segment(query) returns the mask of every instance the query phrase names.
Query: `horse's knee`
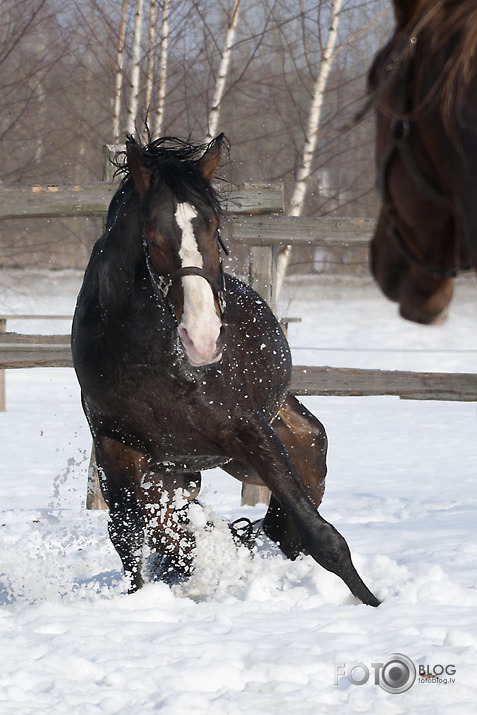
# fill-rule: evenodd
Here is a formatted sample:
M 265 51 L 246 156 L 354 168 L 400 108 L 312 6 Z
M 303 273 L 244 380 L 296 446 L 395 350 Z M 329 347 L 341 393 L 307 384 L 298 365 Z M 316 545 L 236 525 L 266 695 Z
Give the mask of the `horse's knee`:
M 172 507 L 164 507 L 160 505 L 156 508 L 151 507 L 150 516 L 147 521 L 146 532 L 146 541 L 151 550 L 167 556 L 178 562 L 189 563 L 195 544 L 195 538 L 188 526 L 187 505 L 177 510 Z
M 180 475 L 154 474 L 144 481 L 141 497 L 141 505 L 145 520 L 145 539 L 150 552 L 145 565 L 145 572 L 149 580 L 161 580 L 168 583 L 174 583 L 188 576 L 192 572 L 195 547 L 195 538 L 189 527 L 188 511 L 190 504 L 199 493 L 201 481 L 201 473 Z
M 320 506 L 324 492 L 326 472 L 327 438 L 325 428 L 319 420 L 292 395 L 288 394 L 273 425 L 276 432 L 286 449 L 294 469 L 316 510 Z M 296 523 L 296 514 L 293 518 L 290 512 L 285 509 L 276 498 L 272 496 L 263 526 L 265 534 L 279 545 L 284 554 L 290 559 L 294 559 L 301 553 L 306 552 L 299 528 Z
M 292 395 L 288 395 L 281 408 L 278 417 L 272 425 L 286 448 L 293 465 L 316 508 L 321 504 L 323 496 L 327 471 L 326 459 L 328 443 L 325 429 L 322 423 L 303 405 Z

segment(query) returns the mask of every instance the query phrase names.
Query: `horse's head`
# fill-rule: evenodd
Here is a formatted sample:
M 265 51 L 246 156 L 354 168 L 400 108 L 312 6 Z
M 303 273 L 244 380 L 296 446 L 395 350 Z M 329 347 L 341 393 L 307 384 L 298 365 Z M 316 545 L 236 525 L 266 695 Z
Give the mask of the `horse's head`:
M 141 201 L 142 217 L 142 234 L 148 270 L 156 288 L 168 303 L 176 318 L 179 335 L 190 363 L 196 367 L 219 361 L 222 353 L 224 290 L 219 238 L 220 204 L 211 185 L 211 180 L 220 161 L 223 138 L 220 134 L 198 157 L 199 148 L 181 143 L 174 148 L 166 148 L 166 140 L 162 139 L 143 147 L 131 139 L 126 144 L 128 168 Z
M 442 320 L 453 295 L 453 278 L 456 273 L 455 255 L 457 242 L 456 227 L 451 209 L 444 193 L 440 190 L 434 166 L 425 150 L 429 135 L 422 136 L 420 130 L 425 123 L 418 124 L 394 118 L 389 112 L 377 110 L 376 154 L 378 177 L 378 186 L 382 203 L 375 231 L 370 248 L 370 265 L 374 278 L 386 296 L 399 304 L 401 316 L 415 322 L 430 324 Z M 401 91 L 411 91 L 403 87 Z
M 381 209 L 374 235 L 371 242 L 370 257 L 371 270 L 375 279 L 383 292 L 389 299 L 398 303 L 401 316 L 414 322 L 425 324 L 435 324 L 445 320 L 447 308 L 453 296 L 453 278 L 456 274 L 452 252 L 455 229 L 452 218 L 448 216 L 444 218 L 442 226 L 436 231 L 431 228 L 422 230 L 419 226 L 405 225 L 400 216 L 390 206 Z M 423 202 L 419 215 L 425 218 L 427 205 Z
M 378 284 L 388 298 L 399 303 L 401 316 L 419 323 L 434 323 L 442 320 L 453 295 L 453 279 L 467 259 L 462 223 L 456 204 L 456 194 L 449 157 L 459 155 L 454 146 L 448 119 L 443 110 L 443 93 L 450 91 L 450 83 L 443 69 L 448 59 L 448 53 L 443 40 L 435 46 L 437 29 L 444 20 L 442 4 L 425 0 L 409 2 L 394 0 L 397 28 L 389 43 L 376 57 L 369 75 L 370 88 L 374 95 L 376 114 L 376 157 L 379 191 L 382 204 L 370 251 L 371 269 Z M 461 163 L 454 174 L 462 173 Z

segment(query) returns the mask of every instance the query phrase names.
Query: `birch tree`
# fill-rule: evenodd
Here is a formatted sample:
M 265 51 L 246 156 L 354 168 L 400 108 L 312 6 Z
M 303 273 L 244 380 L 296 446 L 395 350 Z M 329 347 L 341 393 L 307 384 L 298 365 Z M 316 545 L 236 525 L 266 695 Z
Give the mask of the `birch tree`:
M 146 75 L 145 98 L 145 102 L 146 112 L 148 112 L 151 104 L 153 90 L 154 76 L 155 54 L 154 49 L 156 33 L 157 0 L 150 0 L 148 32 L 148 42 L 147 65 Z
M 118 39 L 117 62 L 115 81 L 115 87 L 113 113 L 113 139 L 115 142 L 119 140 L 119 128 L 121 103 L 124 75 L 124 52 L 126 28 L 126 19 L 128 4 L 128 0 L 123 0 L 121 14 Z
M 216 135 L 220 114 L 221 104 L 224 96 L 227 77 L 230 64 L 235 37 L 240 4 L 241 0 L 235 0 L 231 16 L 228 25 L 224 47 L 222 54 L 211 107 L 208 118 L 208 127 L 206 137 L 208 142 Z
M 155 119 L 153 125 L 153 130 L 156 135 L 160 135 L 163 131 L 165 108 L 166 87 L 167 79 L 168 50 L 170 27 L 169 17 L 170 13 L 170 0 L 164 0 L 163 4 L 162 13 L 160 44 L 158 88 L 158 94 L 156 102 L 156 110 Z
M 306 196 L 307 183 L 311 173 L 313 159 L 317 145 L 324 103 L 324 94 L 328 77 L 332 66 L 337 37 L 340 14 L 342 6 L 342 0 L 334 0 L 331 10 L 330 25 L 326 45 L 322 54 L 320 68 L 314 84 L 312 103 L 309 111 L 307 128 L 301 161 L 297 173 L 294 189 L 290 203 L 289 215 L 299 217 L 302 213 Z M 286 246 L 280 251 L 277 262 L 277 295 L 283 283 L 291 252 L 291 246 Z
M 136 0 L 135 9 L 134 34 L 133 38 L 132 59 L 131 84 L 131 95 L 127 113 L 127 133 L 134 134 L 139 101 L 140 85 L 141 42 L 143 13 L 143 0 Z

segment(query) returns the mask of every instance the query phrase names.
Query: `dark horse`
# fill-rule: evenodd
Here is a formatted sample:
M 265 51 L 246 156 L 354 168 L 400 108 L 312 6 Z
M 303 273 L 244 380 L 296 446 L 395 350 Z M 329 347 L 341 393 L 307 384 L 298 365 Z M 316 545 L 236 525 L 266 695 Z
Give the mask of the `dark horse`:
M 290 559 L 305 551 L 322 566 L 340 576 L 359 600 L 374 607 L 379 603 L 355 571 L 345 539 L 317 511 L 323 495 L 326 466 L 326 436 L 322 424 L 288 392 L 291 366 L 288 344 L 272 312 L 254 291 L 237 279 L 222 272 L 220 256 L 220 204 L 210 182 L 219 163 L 223 138 L 222 134 L 206 147 L 196 147 L 162 138 L 143 147 L 130 138 L 126 145 L 126 175 L 110 206 L 105 233 L 95 244 L 78 299 L 72 334 L 74 364 L 81 387 L 84 409 L 92 432 L 100 474 L 102 492 L 110 510 L 109 533 L 130 581 L 130 592 L 142 587 L 146 576 L 172 583 L 187 577 L 193 566 L 194 536 L 188 528 L 187 505 L 199 495 L 202 470 L 220 465 L 240 480 L 269 487 L 273 495 L 262 527 Z
M 379 285 L 387 297 L 399 303 L 401 316 L 418 323 L 433 323 L 442 319 L 453 294 L 453 279 L 460 269 L 477 265 L 477 5 L 474 0 L 394 0 L 396 27 L 391 39 L 375 58 L 369 77 L 377 118 L 376 158 L 382 206 L 371 246 L 371 269 Z

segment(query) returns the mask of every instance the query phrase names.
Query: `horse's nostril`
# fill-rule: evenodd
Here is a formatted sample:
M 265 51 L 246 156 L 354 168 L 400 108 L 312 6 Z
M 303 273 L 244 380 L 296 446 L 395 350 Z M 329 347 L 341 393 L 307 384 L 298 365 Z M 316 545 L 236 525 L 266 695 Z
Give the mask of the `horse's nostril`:
M 213 335 L 205 336 L 199 333 L 195 336 L 195 325 L 191 326 L 192 330 L 188 330 L 182 322 L 178 328 L 178 333 L 187 354 L 190 363 L 194 366 L 200 366 L 212 363 L 218 361 L 221 357 L 221 342 L 218 336 Z
M 193 346 L 193 342 L 189 336 L 189 334 L 185 325 L 181 324 L 178 328 L 178 333 L 183 343 L 187 350 L 187 346 L 192 347 Z

